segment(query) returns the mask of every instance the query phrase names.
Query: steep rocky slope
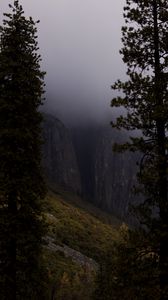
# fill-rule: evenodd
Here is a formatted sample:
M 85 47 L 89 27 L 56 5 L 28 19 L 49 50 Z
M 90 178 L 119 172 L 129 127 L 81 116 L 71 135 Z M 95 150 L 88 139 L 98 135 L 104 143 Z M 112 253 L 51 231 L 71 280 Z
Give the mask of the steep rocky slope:
M 137 168 L 136 163 L 139 159 L 139 155 L 128 152 L 120 153 L 114 153 L 112 150 L 112 146 L 114 142 L 122 143 L 125 139 L 125 136 L 119 132 L 112 131 L 112 128 L 107 129 L 107 128 L 101 131 L 97 144 L 95 158 L 95 191 L 94 195 L 95 203 L 100 207 L 118 216 L 122 217 L 126 217 L 128 213 L 129 204 L 134 202 L 136 200 L 136 196 L 133 193 L 133 188 L 136 183 L 136 172 Z
M 77 129 L 77 127 L 72 129 L 71 132 L 73 140 L 75 150 L 81 176 L 82 186 L 82 193 L 83 197 L 88 199 L 89 201 L 93 201 L 94 197 L 95 189 L 95 157 L 97 145 L 97 143 L 99 135 L 99 128 L 98 128 L 94 126 L 79 126 Z
M 138 160 L 138 155 L 127 152 L 120 154 L 112 152 L 112 146 L 114 142 L 121 143 L 127 139 L 126 134 L 119 131 L 113 130 L 110 126 L 102 127 L 96 127 L 94 126 L 89 128 L 75 128 L 72 133 L 82 180 L 82 193 L 88 200 L 93 202 L 97 206 L 120 217 L 124 218 L 127 216 L 129 204 L 136 200 L 132 192 L 133 187 L 136 183 L 136 169 L 137 171 L 136 163 Z
M 56 118 L 49 115 L 45 115 L 45 120 L 43 124 L 43 130 L 45 143 L 43 147 L 43 162 L 46 174 L 51 187 L 62 186 L 79 194 L 85 199 L 104 210 L 123 218 L 127 217 L 129 204 L 133 202 L 137 198 L 132 193 L 132 189 L 136 182 L 136 161 L 139 159 L 137 155 L 127 152 L 120 154 L 112 152 L 112 144 L 115 142 L 121 143 L 127 138 L 124 133 L 112 130 L 109 126 L 103 127 L 93 126 L 89 126 L 74 128 L 70 131 Z
M 43 251 L 44 262 L 44 266 L 49 275 L 49 280 L 46 284 L 46 288 L 48 292 L 48 299 L 59 300 L 71 300 L 75 299 L 86 300 L 91 300 L 95 285 L 95 276 L 99 268 L 100 263 L 106 258 L 106 254 L 112 249 L 115 242 L 120 240 L 120 233 L 119 229 L 121 224 L 118 220 L 118 225 L 116 225 L 116 220 L 114 217 L 114 225 L 109 224 L 108 214 L 106 219 L 104 213 L 101 217 L 101 210 L 98 217 L 98 210 L 91 206 L 86 209 L 81 208 L 78 204 L 81 206 L 83 201 L 77 196 L 72 193 L 66 191 L 60 190 L 58 194 L 50 192 L 46 199 L 46 203 L 44 207 L 44 212 L 46 220 L 48 224 L 48 231 L 47 235 L 44 239 L 45 243 Z M 110 215 L 111 223 L 113 223 L 113 220 Z
M 81 185 L 80 174 L 73 145 L 70 134 L 67 128 L 56 118 L 50 115 L 44 114 L 43 131 L 44 138 L 43 153 L 43 163 L 46 175 L 51 186 L 60 185 L 64 187 L 72 190 L 80 194 L 81 189 Z

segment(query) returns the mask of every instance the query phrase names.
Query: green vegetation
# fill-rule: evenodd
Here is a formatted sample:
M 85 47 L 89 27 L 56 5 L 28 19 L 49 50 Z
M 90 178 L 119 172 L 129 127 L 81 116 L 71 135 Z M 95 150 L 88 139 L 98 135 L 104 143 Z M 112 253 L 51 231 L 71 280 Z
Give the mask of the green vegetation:
M 132 230 L 118 220 L 104 213 L 67 191 L 57 190 L 57 193 L 50 192 L 45 199 L 46 191 L 41 169 L 41 125 L 42 117 L 38 108 L 43 102 L 42 97 L 44 86 L 44 73 L 40 69 L 41 58 L 38 54 L 36 22 L 30 18 L 26 20 L 21 4 L 16 0 L 13 5 L 9 5 L 12 13 L 4 14 L 5 19 L 0 29 L 0 177 L 0 299 L 5 300 L 35 300 L 39 299 L 72 300 L 125 300 L 168 300 L 168 218 L 167 163 L 168 139 L 167 135 L 168 123 L 167 115 L 168 111 L 168 45 L 167 41 L 168 23 L 168 8 L 166 0 L 126 0 L 124 11 L 126 25 L 122 29 L 123 46 L 121 53 L 126 64 L 128 78 L 126 82 L 117 81 L 112 88 L 121 91 L 123 96 L 112 99 L 112 107 L 124 107 L 128 113 L 112 122 L 112 126 L 119 129 L 123 128 L 134 132 L 129 142 L 123 145 L 116 145 L 116 151 L 139 151 L 143 155 L 139 167 L 139 189 L 143 192 L 145 200 L 138 205 L 138 211 L 142 225 L 139 229 Z M 140 135 L 135 137 L 137 130 Z
M 48 226 L 48 238 L 52 238 L 52 245 L 63 247 L 56 250 L 47 243 L 44 247 L 44 253 L 45 267 L 48 271 L 49 277 L 49 282 L 46 283 L 49 296 L 50 298 L 52 293 L 55 295 L 53 299 L 61 300 L 65 299 L 69 300 L 73 299 L 90 300 L 92 299 L 95 286 L 95 281 L 100 263 L 104 260 L 113 247 L 114 243 L 115 242 L 120 240 L 119 226 L 117 227 L 104 222 L 100 218 L 93 216 L 93 207 L 90 208 L 92 212 L 88 211 L 84 208 L 78 207 L 80 202 L 82 207 L 82 201 L 80 198 L 68 192 L 63 191 L 59 191 L 59 194 L 49 193 L 46 199 L 44 212 Z M 72 249 L 81 253 L 82 257 L 77 260 L 70 254 L 65 256 L 64 249 L 64 245 L 68 246 L 68 249 Z M 90 259 L 83 263 L 83 255 Z M 79 203 L 74 204 L 76 197 L 79 199 Z
M 46 199 L 44 214 L 48 225 L 48 230 L 44 252 L 45 269 L 47 270 L 49 280 L 46 284 L 49 300 L 53 294 L 53 299 L 61 300 L 65 299 L 69 300 L 73 299 L 88 300 L 116 300 L 120 299 L 129 300 L 142 300 L 147 299 L 160 300 L 158 273 L 159 269 L 158 261 L 158 257 L 148 240 L 148 236 L 142 231 L 133 231 L 129 229 L 127 225 L 123 223 L 117 226 L 115 221 L 114 225 L 108 223 L 108 214 L 106 223 L 103 213 L 103 219 L 99 212 L 99 217 L 95 216 L 94 207 L 91 206 L 89 211 L 86 207 L 80 208 L 85 205 L 80 198 L 66 191 L 60 191 L 56 194 L 50 192 Z M 72 250 L 77 251 L 77 256 L 72 255 Z M 83 259 L 83 254 L 86 259 Z M 77 204 L 75 204 L 78 198 Z
M 50 235 L 55 238 L 59 244 L 65 244 L 71 247 L 76 250 L 80 251 L 88 256 L 99 260 L 101 256 L 104 256 L 104 254 L 112 244 L 114 240 L 118 239 L 118 231 L 113 227 L 109 224 L 103 223 L 103 221 L 97 218 L 83 209 L 81 209 L 73 204 L 67 202 L 64 197 L 69 197 L 69 193 L 64 192 L 63 195 L 53 194 L 48 195 L 46 203 L 46 208 L 49 214 L 47 218 L 49 223 Z M 53 214 L 54 218 L 51 218 Z
M 40 55 L 37 53 L 38 49 L 36 38 L 37 31 L 35 22 L 31 18 L 25 19 L 23 10 L 18 1 L 14 1 L 13 6 L 9 5 L 11 13 L 4 14 L 3 26 L 0 27 L 0 142 L 0 232 L 0 300 L 24 300 L 28 299 L 35 300 L 44 298 L 44 291 L 42 287 L 43 277 L 43 271 L 40 267 L 42 242 L 42 238 L 45 232 L 43 219 L 41 218 L 42 202 L 45 196 L 45 185 L 43 181 L 40 163 L 41 163 L 41 123 L 42 117 L 38 110 L 39 106 L 43 103 L 42 98 L 44 84 L 43 81 L 44 74 L 40 69 Z
M 160 293 L 158 275 L 158 257 L 150 246 L 146 236 L 144 236 L 142 232 L 129 230 L 125 225 L 120 228 L 120 239 L 114 243 L 113 247 L 109 253 L 102 262 L 101 267 L 96 280 L 96 288 L 93 300 L 116 300 L 120 299 L 127 300 L 151 300 L 149 299 L 160 300 Z
M 127 225 L 118 221 L 118 227 L 115 220 L 114 225 L 108 223 L 108 214 L 105 222 L 104 214 L 99 212 L 91 206 L 88 211 L 80 198 L 68 192 L 59 190 L 57 194 L 50 192 L 46 198 L 45 211 L 44 213 L 48 224 L 48 235 L 52 240 L 52 245 L 46 239 L 46 245 L 44 249 L 45 267 L 48 271 L 49 277 L 47 288 L 50 297 L 53 292 L 55 299 L 61 300 L 65 299 L 69 300 L 73 299 L 90 300 L 116 300 L 120 299 L 129 300 L 138 300 L 149 299 L 159 300 L 158 261 L 158 257 L 155 253 L 149 242 L 148 237 L 143 231 L 133 231 L 129 229 Z M 93 259 L 90 263 L 81 264 L 82 257 L 78 260 L 65 252 L 65 245 L 77 251 L 81 254 Z M 55 250 L 52 246 L 61 246 Z M 99 217 L 95 216 L 96 211 Z
M 146 232 L 148 244 L 147 249 L 152 249 L 159 260 L 159 270 L 158 279 L 160 282 L 160 299 L 164 300 L 168 299 L 168 190 L 167 186 L 168 170 L 168 158 L 167 154 L 168 148 L 168 139 L 167 135 L 168 125 L 168 75 L 167 71 L 168 65 L 168 45 L 167 41 L 168 23 L 168 10 L 167 1 L 150 0 L 146 1 L 138 0 L 126 0 L 126 5 L 124 8 L 124 16 L 126 23 L 122 28 L 122 37 L 123 47 L 120 52 L 127 67 L 128 80 L 125 83 L 119 80 L 111 87 L 115 90 L 122 92 L 122 95 L 112 99 L 112 107 L 116 108 L 120 107 L 125 108 L 124 113 L 112 122 L 112 127 L 120 129 L 125 129 L 129 131 L 133 131 L 133 135 L 128 142 L 123 145 L 116 145 L 115 149 L 121 151 L 128 150 L 142 152 L 142 158 L 139 165 L 139 172 L 138 174 L 139 186 L 137 190 L 141 190 L 144 196 L 144 200 L 138 207 L 137 211 L 139 215 L 141 224 L 147 229 Z M 144 281 L 144 287 L 148 285 L 148 281 Z
M 46 284 L 47 296 L 47 300 L 51 299 L 55 300 L 59 300 L 68 299 L 66 300 L 76 299 L 87 300 L 92 299 L 92 295 L 94 288 L 94 284 L 95 272 L 94 272 L 88 268 L 79 265 L 73 262 L 71 258 L 66 258 L 63 253 L 59 252 L 54 252 L 45 248 L 44 253 L 44 258 L 46 262 L 45 266 L 48 271 L 48 276 L 49 280 Z M 87 284 L 87 289 L 85 288 Z

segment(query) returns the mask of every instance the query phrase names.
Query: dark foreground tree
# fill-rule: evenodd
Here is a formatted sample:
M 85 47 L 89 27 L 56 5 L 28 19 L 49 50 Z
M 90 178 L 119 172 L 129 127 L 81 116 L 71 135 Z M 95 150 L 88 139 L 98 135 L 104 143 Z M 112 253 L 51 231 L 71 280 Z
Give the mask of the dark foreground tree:
M 45 195 L 45 187 L 42 176 L 41 167 L 41 125 L 42 117 L 37 108 L 43 103 L 42 97 L 44 84 L 43 82 L 44 72 L 40 72 L 40 55 L 37 54 L 36 25 L 32 18 L 26 19 L 22 8 L 18 1 L 14 1 L 13 6 L 9 5 L 12 13 L 4 14 L 5 18 L 3 24 L 0 28 L 0 242 L 0 298 L 8 300 L 13 299 L 43 299 L 41 283 L 42 279 L 42 272 L 40 265 L 42 241 L 42 237 L 44 233 L 44 224 L 41 215 L 42 200 Z
M 116 240 L 113 246 L 104 258 L 96 280 L 96 288 L 93 297 L 94 300 L 116 300 L 120 299 L 127 300 L 159 300 L 160 293 L 159 292 L 158 263 L 158 257 L 153 250 L 148 240 L 142 231 L 139 230 L 135 231 L 129 230 L 127 226 L 123 224 L 120 228 L 120 238 Z
M 167 137 L 168 121 L 168 4 L 167 0 L 127 0 L 124 10 L 124 14 L 126 25 L 122 29 L 122 37 L 123 47 L 121 51 L 124 63 L 126 63 L 128 79 L 126 82 L 117 81 L 111 88 L 121 91 L 123 96 L 112 99 L 112 107 L 125 107 L 127 113 L 119 117 L 111 125 L 116 128 L 123 128 L 127 130 L 138 130 L 139 134 L 135 139 L 135 133 L 128 143 L 120 147 L 119 150 L 128 149 L 134 151 L 138 151 L 142 153 L 142 159 L 140 163 L 140 170 L 138 176 L 139 182 L 143 187 L 144 197 L 144 201 L 139 208 L 141 212 L 141 222 L 147 226 L 150 239 L 154 241 L 156 250 L 159 254 L 160 284 L 160 300 L 168 299 L 168 199 L 167 178 L 168 168 L 167 161 L 168 141 Z

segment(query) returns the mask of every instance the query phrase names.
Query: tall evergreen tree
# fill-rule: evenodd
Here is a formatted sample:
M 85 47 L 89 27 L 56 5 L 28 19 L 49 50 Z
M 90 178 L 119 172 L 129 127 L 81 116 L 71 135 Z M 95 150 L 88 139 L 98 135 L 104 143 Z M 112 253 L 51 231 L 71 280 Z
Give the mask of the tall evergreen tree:
M 155 240 L 156 250 L 159 249 L 160 265 L 160 300 L 168 299 L 168 205 L 167 174 L 168 170 L 167 159 L 168 141 L 167 137 L 168 121 L 168 4 L 166 0 L 126 0 L 126 5 L 124 8 L 124 14 L 126 25 L 122 27 L 122 37 L 123 47 L 121 51 L 124 63 L 126 63 L 128 80 L 125 82 L 118 81 L 111 87 L 115 90 L 121 91 L 123 96 L 115 97 L 112 101 L 112 107 L 125 107 L 127 112 L 112 122 L 112 126 L 116 128 L 123 128 L 127 130 L 138 130 L 140 134 L 136 137 L 131 137 L 129 142 L 119 148 L 119 150 L 129 149 L 133 151 L 137 150 L 143 153 L 138 176 L 140 182 L 143 186 L 145 198 L 144 202 L 140 205 L 141 215 L 141 221 L 147 225 L 151 238 Z
M 159 296 L 158 263 L 158 258 L 153 251 L 153 250 L 149 245 L 148 241 L 142 231 L 138 230 L 134 231 L 127 228 L 127 227 L 124 223 L 120 228 L 120 237 L 114 244 L 103 260 L 102 266 L 99 271 L 96 281 L 96 288 L 93 300 L 116 300 L 120 299 L 127 300 L 159 300 Z
M 45 194 L 45 185 L 43 181 L 41 167 L 41 124 L 42 118 L 38 109 L 43 101 L 42 97 L 44 86 L 43 78 L 45 73 L 40 71 L 40 55 L 37 53 L 38 49 L 36 32 L 37 34 L 36 24 L 31 17 L 28 19 L 24 17 L 24 11 L 18 1 L 14 1 L 14 5 L 9 5 L 11 13 L 4 14 L 3 26 L 0 27 L 0 218 L 0 269 L 1 273 L 0 282 L 1 283 L 0 294 L 0 299 L 43 299 L 42 290 L 40 286 L 41 277 L 40 262 L 42 239 L 45 227 L 41 216 L 42 204 Z

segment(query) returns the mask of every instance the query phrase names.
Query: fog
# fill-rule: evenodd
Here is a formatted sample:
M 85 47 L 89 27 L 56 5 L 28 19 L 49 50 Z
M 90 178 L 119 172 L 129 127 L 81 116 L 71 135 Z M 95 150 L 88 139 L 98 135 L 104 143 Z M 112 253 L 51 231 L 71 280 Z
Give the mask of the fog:
M 56 115 L 66 124 L 75 124 L 92 121 L 97 122 L 108 122 L 113 112 L 109 105 L 114 93 L 111 89 L 111 85 L 116 79 L 125 77 L 125 67 L 119 54 L 119 50 L 122 46 L 121 41 L 121 27 L 124 22 L 122 15 L 125 0 L 42 0 L 23 0 L 19 2 L 23 5 L 26 16 L 32 16 L 34 20 L 40 19 L 38 26 L 38 39 L 42 61 L 41 69 L 47 72 L 45 79 L 46 85 L 46 99 L 44 109 L 49 112 Z M 7 0 L 0 0 L 1 15 L 0 16 L 2 23 L 2 13 L 9 11 Z

